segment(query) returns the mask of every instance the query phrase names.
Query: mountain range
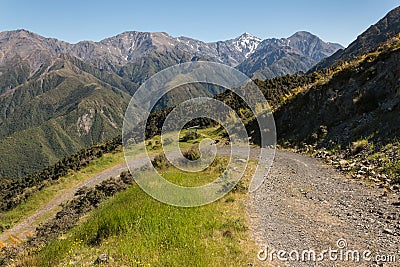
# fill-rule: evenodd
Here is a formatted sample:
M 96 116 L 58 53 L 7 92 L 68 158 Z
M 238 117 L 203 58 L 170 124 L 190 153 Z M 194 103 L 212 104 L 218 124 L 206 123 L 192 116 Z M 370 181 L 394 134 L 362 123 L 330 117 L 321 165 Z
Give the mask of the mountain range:
M 246 32 L 239 37 L 230 40 L 207 43 L 187 37 L 173 37 L 163 32 L 145 32 L 129 31 L 97 42 L 89 41 L 82 41 L 76 44 L 71 44 L 52 38 L 46 38 L 25 30 L 17 30 L 0 33 L 0 64 L 9 63 L 15 56 L 28 61 L 32 72 L 38 71 L 41 65 L 49 58 L 66 54 L 75 57 L 100 69 L 116 70 L 118 67 L 137 62 L 139 59 L 147 57 L 156 52 L 161 53 L 189 53 L 194 60 L 203 58 L 235 67 L 241 64 L 240 68 L 250 75 L 257 71 L 274 64 L 275 68 L 279 68 L 278 60 L 283 57 L 287 57 L 291 55 L 307 59 L 305 66 L 288 68 L 287 65 L 278 75 L 307 70 L 322 59 L 332 54 L 343 47 L 338 44 L 324 42 L 316 36 L 306 32 L 298 32 L 288 38 L 262 40 Z M 244 66 L 252 65 L 250 69 Z M 258 64 L 252 64 L 255 60 Z
M 261 226 L 271 227 L 268 210 L 282 201 L 280 188 L 288 192 L 283 207 L 294 207 L 271 221 L 290 221 L 299 226 L 300 240 L 311 218 L 323 211 L 328 223 L 317 221 L 320 229 L 335 229 L 331 241 L 339 231 L 356 241 L 371 241 L 370 249 L 385 248 L 397 250 L 399 241 L 400 170 L 400 7 L 397 7 L 359 36 L 346 49 L 337 44 L 324 42 L 308 32 L 298 32 L 287 38 L 262 40 L 247 33 L 230 40 L 208 43 L 185 37 L 172 37 L 165 33 L 126 32 L 99 42 L 84 41 L 74 44 L 48 38 L 23 30 L 0 33 L 0 234 L 0 266 L 53 266 L 73 264 L 88 265 L 144 263 L 155 253 L 161 251 L 167 256 L 154 261 L 156 265 L 181 265 L 180 261 L 203 265 L 226 265 L 227 258 L 238 265 L 249 265 L 246 234 L 247 224 L 241 218 L 245 213 L 224 213 L 237 210 L 248 197 L 246 181 L 240 181 L 225 200 L 194 210 L 194 216 L 178 207 L 175 215 L 184 214 L 182 218 L 171 215 L 174 208 L 152 199 L 134 182 L 149 177 L 140 155 L 134 155 L 135 170 L 125 171 L 121 142 L 143 139 L 134 129 L 121 136 L 123 115 L 129 100 L 143 82 L 153 74 L 172 65 L 193 61 L 212 61 L 229 65 L 249 75 L 268 102 L 268 108 L 257 104 L 254 112 L 235 91 L 204 83 L 179 86 L 161 98 L 149 115 L 145 127 L 146 146 L 154 156 L 153 165 L 169 182 L 188 186 L 198 184 L 199 176 L 171 168 L 160 146 L 160 134 L 168 117 L 170 125 L 179 124 L 176 115 L 200 110 L 185 109 L 173 114 L 174 104 L 198 96 L 209 96 L 229 106 L 245 127 L 253 152 L 257 152 L 257 146 L 277 149 L 273 169 L 265 180 L 277 182 L 265 184 L 256 193 L 256 206 L 265 201 L 271 191 L 277 191 L 277 201 L 267 202 L 256 217 L 264 220 Z M 215 120 L 199 117 L 182 126 L 199 130 L 186 132 L 179 141 L 189 150 L 181 152 L 188 160 L 201 157 L 197 146 L 203 137 L 211 137 L 220 149 L 234 139 Z M 237 243 L 245 244 L 244 258 L 219 256 L 215 261 L 202 261 L 206 249 L 213 243 L 212 251 Z M 227 181 L 231 180 L 223 159 L 206 168 L 206 176 L 223 173 Z M 255 116 L 255 111 L 260 119 L 274 117 L 276 144 L 261 138 L 263 132 L 271 135 L 271 124 L 262 124 Z M 282 227 L 267 239 L 282 245 L 281 233 L 294 224 Z M 197 250 L 190 250 L 188 256 L 174 252 L 195 242 Z M 247 99 L 255 91 L 247 86 L 237 88 Z M 316 235 L 307 241 L 311 244 L 327 243 Z M 197 221 L 204 219 L 206 231 L 199 228 Z M 196 241 L 206 236 L 212 238 L 200 243 Z M 233 119 L 231 111 L 226 118 L 228 123 Z M 216 239 L 224 241 L 214 245 Z M 202 108 L 209 109 L 203 101 Z M 331 221 L 341 221 L 336 225 Z
M 222 63 L 239 69 L 251 76 L 255 75 L 267 77 L 306 71 L 321 59 L 332 54 L 342 46 L 337 44 L 325 43 L 311 33 L 299 32 L 287 39 L 270 39 L 262 40 L 247 33 L 230 40 L 208 43 L 185 37 L 174 37 L 162 32 L 126 32 L 98 42 L 86 41 L 72 44 L 52 38 L 47 38 L 25 30 L 0 32 L 0 166 L 0 177 L 15 177 L 25 175 L 42 168 L 88 145 L 112 138 L 120 133 L 124 111 L 132 95 L 141 83 L 154 74 L 167 67 L 184 62 L 205 60 Z M 164 97 L 160 102 L 159 108 L 170 106 L 181 100 L 196 96 L 212 96 L 221 92 L 222 88 L 200 85 L 190 85 Z
M 111 139 L 120 134 L 124 111 L 131 97 L 142 82 L 159 71 L 173 65 L 185 62 L 204 60 L 222 63 L 234 67 L 255 79 L 261 80 L 291 74 L 296 76 L 266 82 L 262 92 L 276 105 L 277 131 L 282 138 L 300 140 L 307 139 L 320 126 L 332 127 L 356 117 L 361 121 L 364 113 L 382 107 L 392 110 L 397 107 L 397 92 L 388 83 L 397 83 L 386 69 L 392 66 L 395 70 L 396 51 L 390 51 L 390 64 L 384 60 L 376 61 L 369 69 L 352 69 L 343 64 L 356 58 L 362 61 L 368 52 L 378 50 L 389 41 L 399 37 L 400 27 L 400 6 L 391 11 L 375 25 L 370 27 L 345 49 L 337 44 L 324 42 L 316 36 L 304 31 L 298 32 L 287 38 L 262 40 L 248 33 L 230 40 L 207 43 L 187 37 L 173 37 L 165 33 L 126 32 L 99 42 L 85 41 L 73 44 L 51 38 L 47 38 L 25 30 L 0 32 L 0 177 L 21 177 L 41 169 L 78 150 L 98 142 Z M 158 106 L 159 110 L 181 101 L 196 96 L 215 96 L 224 89 L 200 84 L 193 84 L 176 90 L 162 99 Z M 286 98 L 303 82 L 315 81 L 317 76 L 329 76 L 330 72 L 338 76 L 329 77 L 330 84 L 322 86 L 313 84 L 307 92 L 303 92 L 287 105 L 281 105 L 279 98 Z M 340 109 L 339 121 L 326 121 L 322 119 Z M 354 128 L 346 124 L 330 133 L 342 133 Z M 306 120 L 309 124 L 302 124 L 302 114 L 321 114 Z M 332 105 L 332 94 L 330 88 L 336 88 L 337 101 Z M 367 111 L 360 103 L 375 103 Z M 374 123 L 383 129 L 380 122 L 385 120 L 378 116 Z M 322 91 L 331 92 L 321 96 L 321 88 L 329 88 Z M 360 64 L 361 68 L 366 68 L 368 64 Z M 377 71 L 384 74 L 375 77 Z M 308 76 L 300 74 L 309 71 Z M 387 101 L 388 95 L 393 100 Z M 385 58 L 385 53 L 379 57 Z M 374 89 L 374 84 L 380 85 Z

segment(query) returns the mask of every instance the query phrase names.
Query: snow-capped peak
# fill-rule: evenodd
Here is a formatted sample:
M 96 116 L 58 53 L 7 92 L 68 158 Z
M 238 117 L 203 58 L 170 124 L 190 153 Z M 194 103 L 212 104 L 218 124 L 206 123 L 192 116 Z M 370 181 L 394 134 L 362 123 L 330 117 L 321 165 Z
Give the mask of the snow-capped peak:
M 244 33 L 234 40 L 234 45 L 237 50 L 243 53 L 245 53 L 245 58 L 247 58 L 252 54 L 253 54 L 262 40 L 260 38 L 256 37 L 251 34 L 247 32 Z
M 235 39 L 240 40 L 248 40 L 261 41 L 261 39 L 247 32 L 244 33 L 237 38 Z

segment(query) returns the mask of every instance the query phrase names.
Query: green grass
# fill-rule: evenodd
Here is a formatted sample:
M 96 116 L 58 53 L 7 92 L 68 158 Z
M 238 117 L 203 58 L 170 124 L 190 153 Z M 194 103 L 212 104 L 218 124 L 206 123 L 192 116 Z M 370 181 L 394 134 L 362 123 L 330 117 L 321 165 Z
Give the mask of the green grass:
M 183 186 L 201 186 L 213 179 L 206 179 L 210 177 L 201 177 L 199 174 L 195 173 L 183 173 L 177 172 L 171 173 L 173 172 L 168 172 L 164 174 L 165 179 L 172 182 L 172 181 L 176 184 Z
M 250 237 L 244 203 L 247 195 L 240 191 L 232 192 L 223 198 L 211 204 L 194 208 L 185 208 L 170 206 L 156 201 L 140 189 L 136 184 L 127 190 L 118 194 L 104 203 L 101 207 L 88 215 L 82 222 L 63 237 L 51 242 L 42 249 L 25 256 L 20 261 L 20 266 L 89 266 L 93 264 L 99 254 L 106 253 L 112 257 L 107 266 L 247 266 L 250 262 L 255 263 L 256 259 L 255 247 Z M 183 178 L 182 173 L 173 168 L 165 170 L 164 174 L 171 180 L 179 182 Z M 186 183 L 197 183 L 197 177 L 189 174 L 186 178 Z M 250 164 L 246 177 L 247 179 L 254 170 L 254 164 Z
M 103 170 L 124 163 L 123 152 L 104 154 L 102 157 L 91 162 L 90 162 L 88 166 L 79 171 L 73 172 L 66 176 L 62 177 L 53 184 L 48 186 L 42 190 L 35 193 L 24 202 L 19 205 L 14 209 L 0 214 L 0 224 L 4 229 L 8 229 L 37 211 L 39 207 L 68 191 L 79 184 L 89 179 Z M 57 208 L 56 210 L 51 210 L 36 219 L 38 220 L 32 224 L 36 224 L 45 220 L 50 216 L 57 212 Z
M 199 144 L 202 139 L 207 138 L 214 139 L 212 140 L 227 141 L 221 137 L 223 130 L 218 127 L 209 127 L 211 128 L 199 129 L 198 128 L 197 132 L 200 136 L 199 138 L 188 140 L 184 142 L 179 142 L 179 147 L 183 150 L 189 149 L 191 147 L 195 144 Z M 161 151 L 161 137 L 158 135 L 147 141 L 146 142 L 147 148 L 150 154 L 154 155 Z M 189 130 L 184 129 L 179 132 L 179 139 L 183 138 L 189 132 L 193 130 Z M 172 135 L 176 135 L 176 131 L 172 133 L 167 133 L 163 135 L 164 141 L 167 139 L 172 139 Z M 168 152 L 172 147 L 167 144 L 164 149 Z

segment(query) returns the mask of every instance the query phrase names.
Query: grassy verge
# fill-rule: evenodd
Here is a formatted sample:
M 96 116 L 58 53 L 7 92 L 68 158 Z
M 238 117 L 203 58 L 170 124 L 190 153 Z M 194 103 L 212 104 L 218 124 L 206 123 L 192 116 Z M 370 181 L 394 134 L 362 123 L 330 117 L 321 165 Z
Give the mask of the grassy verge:
M 51 242 L 43 248 L 21 259 L 18 266 L 87 266 L 92 265 L 100 254 L 105 253 L 110 256 L 107 266 L 245 266 L 256 261 L 256 252 L 255 247 L 249 235 L 247 218 L 245 210 L 246 191 L 243 186 L 246 182 L 242 182 L 241 186 L 218 201 L 208 205 L 194 208 L 173 207 L 156 201 L 145 193 L 136 185 L 123 192 L 119 193 L 105 203 L 98 209 L 89 214 L 81 224 L 74 228 L 63 237 Z M 163 171 L 170 181 L 182 182 L 182 173 L 175 169 L 171 168 Z M 198 183 L 197 177 L 188 174 L 185 183 Z M 245 179 L 248 179 L 254 170 L 254 162 L 248 166 Z M 214 174 L 218 173 L 217 166 Z

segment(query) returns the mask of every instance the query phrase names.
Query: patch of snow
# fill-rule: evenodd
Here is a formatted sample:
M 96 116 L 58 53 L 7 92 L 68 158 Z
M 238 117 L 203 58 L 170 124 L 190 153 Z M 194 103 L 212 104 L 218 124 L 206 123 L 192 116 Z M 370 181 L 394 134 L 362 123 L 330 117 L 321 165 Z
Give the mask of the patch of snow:
M 130 50 L 134 50 L 135 43 L 133 40 L 132 43 L 129 49 Z
M 242 53 L 245 53 L 245 58 L 247 58 L 252 54 L 253 54 L 262 40 L 246 32 L 234 41 L 233 45 L 236 50 Z

